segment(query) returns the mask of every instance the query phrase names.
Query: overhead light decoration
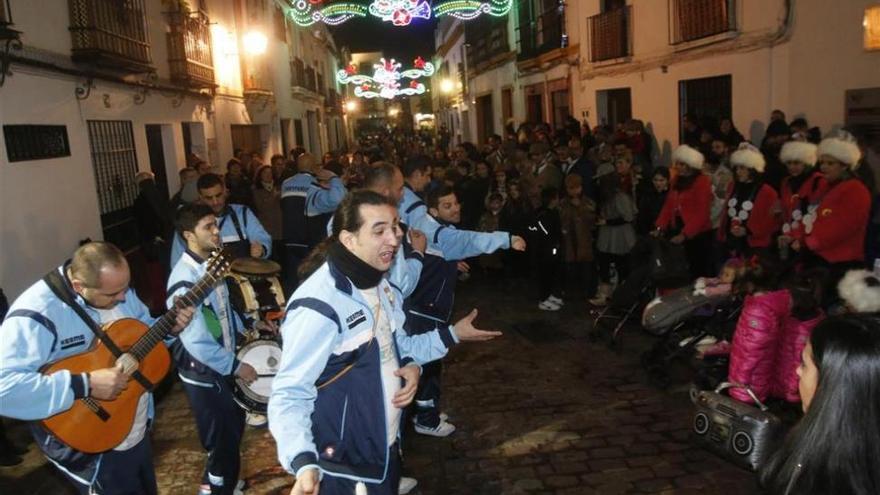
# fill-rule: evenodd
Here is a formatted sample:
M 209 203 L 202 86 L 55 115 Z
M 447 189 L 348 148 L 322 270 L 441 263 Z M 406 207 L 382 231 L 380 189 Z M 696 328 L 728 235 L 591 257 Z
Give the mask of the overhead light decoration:
M 414 61 L 414 67 L 404 71 L 400 70 L 402 65 L 394 59 L 388 60 L 384 58 L 380 59 L 380 63 L 373 65 L 374 73 L 370 76 L 357 73 L 357 67 L 352 64 L 337 73 L 337 81 L 341 84 L 354 84 L 354 96 L 371 99 L 379 97 L 387 99 L 391 99 L 401 96 L 410 96 L 423 94 L 427 90 L 424 84 L 416 80 L 422 77 L 431 77 L 435 71 L 435 66 L 419 57 Z M 405 85 L 400 84 L 402 79 L 410 79 L 409 83 Z
M 430 19 L 434 17 L 452 16 L 464 20 L 474 19 L 484 14 L 495 16 L 503 16 L 508 14 L 512 7 L 513 0 L 443 0 L 435 2 L 433 9 L 429 0 L 349 0 L 345 1 L 325 0 L 275 0 L 289 11 L 290 16 L 299 26 L 308 26 L 320 22 L 332 25 L 338 25 L 353 19 L 366 17 L 370 15 L 397 26 L 408 26 L 416 19 Z

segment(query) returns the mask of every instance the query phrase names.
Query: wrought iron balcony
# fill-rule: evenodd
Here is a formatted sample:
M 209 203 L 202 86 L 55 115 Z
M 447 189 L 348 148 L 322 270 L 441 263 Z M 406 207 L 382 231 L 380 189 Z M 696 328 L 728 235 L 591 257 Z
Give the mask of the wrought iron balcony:
M 135 72 L 152 71 L 152 64 L 145 11 L 144 0 L 69 0 L 73 60 Z
M 306 67 L 305 74 L 304 87 L 309 90 L 313 92 L 317 92 L 316 79 L 316 70 L 312 67 Z
M 545 11 L 540 15 L 532 19 L 527 19 L 517 27 L 519 50 L 518 60 L 522 61 L 530 59 L 559 48 L 563 48 L 564 16 L 561 10 L 556 6 Z
M 175 11 L 169 13 L 169 26 L 170 30 L 167 35 L 169 54 L 169 63 L 172 80 L 185 86 L 194 88 L 215 87 L 215 77 L 213 64 L 211 36 L 208 16 L 203 11 Z
M 670 0 L 670 44 L 677 44 L 696 40 L 727 32 L 736 30 L 736 0 Z
M 632 56 L 632 5 L 621 8 L 615 9 L 590 17 L 588 21 L 590 49 L 590 62 L 599 62 Z
M 468 45 L 468 58 L 475 72 L 479 72 L 488 64 L 492 62 L 498 56 L 509 52 L 507 19 L 490 16 L 484 16 L 465 25 L 465 38 Z

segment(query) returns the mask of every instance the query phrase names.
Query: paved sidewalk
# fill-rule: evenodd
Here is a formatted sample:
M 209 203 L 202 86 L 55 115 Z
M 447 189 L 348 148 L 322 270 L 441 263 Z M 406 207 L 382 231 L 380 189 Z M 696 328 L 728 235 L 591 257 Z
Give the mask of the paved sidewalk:
M 585 339 L 589 325 L 585 306 L 570 301 L 560 313 L 539 312 L 528 284 L 472 282 L 459 286 L 459 313 L 465 313 L 479 300 L 478 326 L 505 330 L 505 337 L 487 344 L 466 344 L 454 350 L 446 362 L 443 407 L 459 430 L 446 440 L 424 437 L 407 432 L 405 472 L 418 478 L 422 495 L 471 494 L 611 494 L 636 493 L 727 495 L 758 493 L 752 475 L 694 447 L 688 439 L 692 411 L 683 385 L 663 392 L 648 385 L 637 356 L 652 340 L 634 330 L 626 334 L 622 352 L 614 353 Z M 178 385 L 160 402 L 153 439 L 161 494 L 194 495 L 204 460 L 185 396 Z M 293 480 L 277 466 L 274 444 L 267 430 L 248 429 L 243 448 L 243 473 L 252 494 L 287 494 Z M 68 493 L 32 446 L 24 466 L 0 469 L 0 494 L 61 495 Z M 23 433 L 19 427 L 14 433 L 19 439 Z

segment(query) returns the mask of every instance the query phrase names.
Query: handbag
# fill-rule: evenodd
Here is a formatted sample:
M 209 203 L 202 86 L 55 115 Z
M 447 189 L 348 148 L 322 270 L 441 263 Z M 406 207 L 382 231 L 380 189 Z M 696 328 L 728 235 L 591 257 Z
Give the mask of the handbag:
M 756 472 L 776 449 L 783 435 L 783 426 L 779 418 L 769 412 L 767 407 L 754 394 L 748 386 L 727 382 L 723 382 L 713 391 L 700 391 L 694 399 L 696 409 L 692 425 L 693 439 L 700 446 L 742 467 Z M 745 390 L 755 402 L 758 407 L 738 401 L 720 393 L 729 388 L 740 388 Z

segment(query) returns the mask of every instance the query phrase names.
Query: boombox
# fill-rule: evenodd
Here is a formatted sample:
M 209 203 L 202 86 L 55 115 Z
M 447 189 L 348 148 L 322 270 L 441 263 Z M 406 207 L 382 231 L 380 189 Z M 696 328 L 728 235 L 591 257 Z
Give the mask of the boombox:
M 776 449 L 783 433 L 782 423 L 777 417 L 767 411 L 767 407 L 760 402 L 748 388 L 724 382 L 713 391 L 700 391 L 695 398 L 696 411 L 693 421 L 693 432 L 697 444 L 743 467 L 756 471 Z M 736 387 L 745 389 L 759 407 L 743 403 L 721 394 L 724 389 Z

